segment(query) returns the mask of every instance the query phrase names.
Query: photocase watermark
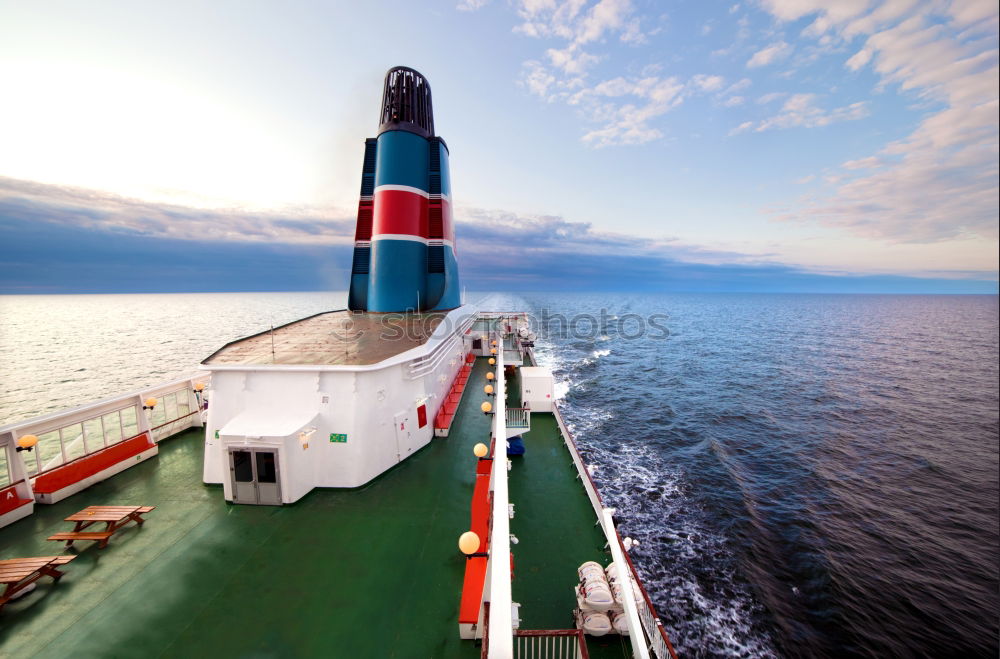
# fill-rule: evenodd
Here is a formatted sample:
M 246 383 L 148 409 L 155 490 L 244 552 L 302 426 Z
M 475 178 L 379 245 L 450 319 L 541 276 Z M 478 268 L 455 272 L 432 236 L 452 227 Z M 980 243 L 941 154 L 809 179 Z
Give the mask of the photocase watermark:
M 595 341 L 600 339 L 633 340 L 643 339 L 664 340 L 671 336 L 667 324 L 670 316 L 660 313 L 645 315 L 633 313 L 615 314 L 603 308 L 596 313 L 565 314 L 544 308 L 534 312 L 482 312 L 472 326 L 472 336 L 513 332 L 523 339 L 534 340 L 586 340 Z M 436 333 L 442 336 L 449 335 L 468 322 L 468 316 L 453 317 L 445 312 L 425 312 L 421 313 L 381 313 L 349 314 L 341 320 L 341 324 L 330 331 L 332 338 L 343 343 L 355 343 L 366 337 L 377 337 L 378 341 L 404 341 L 416 344 L 422 343 Z

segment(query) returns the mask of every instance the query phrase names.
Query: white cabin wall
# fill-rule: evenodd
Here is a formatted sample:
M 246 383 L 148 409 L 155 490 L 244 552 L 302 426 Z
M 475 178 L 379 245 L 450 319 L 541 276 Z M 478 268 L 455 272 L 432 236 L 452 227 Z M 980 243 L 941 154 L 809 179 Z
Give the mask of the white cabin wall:
M 319 487 L 353 487 L 345 484 L 357 482 L 357 463 L 364 447 L 363 436 L 359 433 L 356 413 L 362 402 L 357 396 L 356 384 L 359 373 L 353 372 L 323 372 L 320 376 L 321 395 L 328 398 L 328 403 L 321 403 L 318 430 L 315 440 L 317 451 L 313 456 L 313 476 L 315 485 Z M 329 436 L 334 433 L 347 435 L 347 443 L 332 443 Z
M 279 457 L 279 467 L 282 503 L 293 503 L 305 495 L 315 487 L 315 474 L 313 457 L 319 453 L 319 448 L 315 441 L 318 436 L 318 432 L 306 443 L 307 449 L 297 436 L 292 436 L 284 439 Z
M 205 426 L 206 447 L 203 471 L 203 482 L 210 484 L 225 484 L 228 488 L 228 466 L 225 459 L 223 442 L 216 435 L 216 431 L 224 426 L 231 419 L 241 412 L 244 406 L 243 393 L 246 373 L 237 371 L 219 371 L 212 374 L 211 389 L 207 393 L 209 403 L 207 419 Z M 231 497 L 227 490 L 227 498 Z

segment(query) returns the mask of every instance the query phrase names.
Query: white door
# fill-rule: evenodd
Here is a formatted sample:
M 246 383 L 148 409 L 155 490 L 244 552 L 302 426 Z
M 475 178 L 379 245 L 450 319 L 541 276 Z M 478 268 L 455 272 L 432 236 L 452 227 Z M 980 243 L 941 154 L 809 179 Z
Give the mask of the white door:
M 276 451 L 248 448 L 246 449 L 229 449 L 229 456 L 233 494 L 233 503 L 257 505 L 282 505 L 278 467 L 278 456 Z
M 411 451 L 411 435 L 412 431 L 411 427 L 410 416 L 409 412 L 400 412 L 394 416 L 398 460 L 400 461 L 408 457 Z

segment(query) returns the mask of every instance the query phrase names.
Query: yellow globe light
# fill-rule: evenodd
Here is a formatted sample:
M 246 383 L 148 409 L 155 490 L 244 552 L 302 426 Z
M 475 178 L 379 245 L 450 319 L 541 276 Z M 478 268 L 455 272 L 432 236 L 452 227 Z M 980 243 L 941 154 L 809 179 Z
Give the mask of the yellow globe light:
M 201 382 L 194 384 L 194 390 L 198 392 L 202 392 L 205 388 L 205 384 Z
M 492 346 L 496 346 L 497 345 L 497 341 L 495 340 L 494 339 L 491 343 Z
M 495 348 L 491 348 L 490 350 L 491 354 L 497 354 L 497 349 Z
M 481 458 L 485 457 L 489 453 L 489 448 L 483 443 L 478 443 L 473 447 L 473 452 L 476 457 Z
M 487 380 L 493 380 L 495 377 L 494 373 L 490 372 L 489 371 L 486 375 Z
M 489 414 L 492 410 L 492 405 L 490 402 L 486 401 L 481 404 L 481 409 L 483 412 Z
M 29 450 L 33 448 L 38 442 L 38 437 L 34 435 L 29 434 L 20 437 L 17 441 L 18 450 Z
M 488 395 L 492 395 L 494 393 L 494 389 L 492 385 L 487 384 L 484 388 L 484 392 Z
M 144 408 L 152 409 L 156 406 L 158 402 L 155 397 L 148 397 L 144 402 Z
M 495 365 L 496 363 L 496 359 L 491 357 L 488 361 L 489 365 Z
M 467 531 L 460 536 L 458 544 L 460 551 L 466 555 L 470 555 L 474 553 L 478 550 L 480 543 L 480 538 L 474 531 Z

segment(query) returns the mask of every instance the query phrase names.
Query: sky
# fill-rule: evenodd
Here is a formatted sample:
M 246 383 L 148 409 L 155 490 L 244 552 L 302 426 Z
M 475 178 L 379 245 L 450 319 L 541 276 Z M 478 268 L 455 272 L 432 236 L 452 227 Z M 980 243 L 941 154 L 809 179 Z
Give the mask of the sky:
M 433 2 L 0 2 L 0 293 L 274 290 L 344 290 L 348 279 L 364 139 L 375 135 L 384 72 L 399 64 L 425 73 L 434 91 L 435 126 L 450 148 L 458 253 L 464 286 L 474 290 L 604 290 L 970 293 L 998 292 L 998 9 L 995 1 L 762 0 L 735 2 L 612 0 L 457 0 Z

